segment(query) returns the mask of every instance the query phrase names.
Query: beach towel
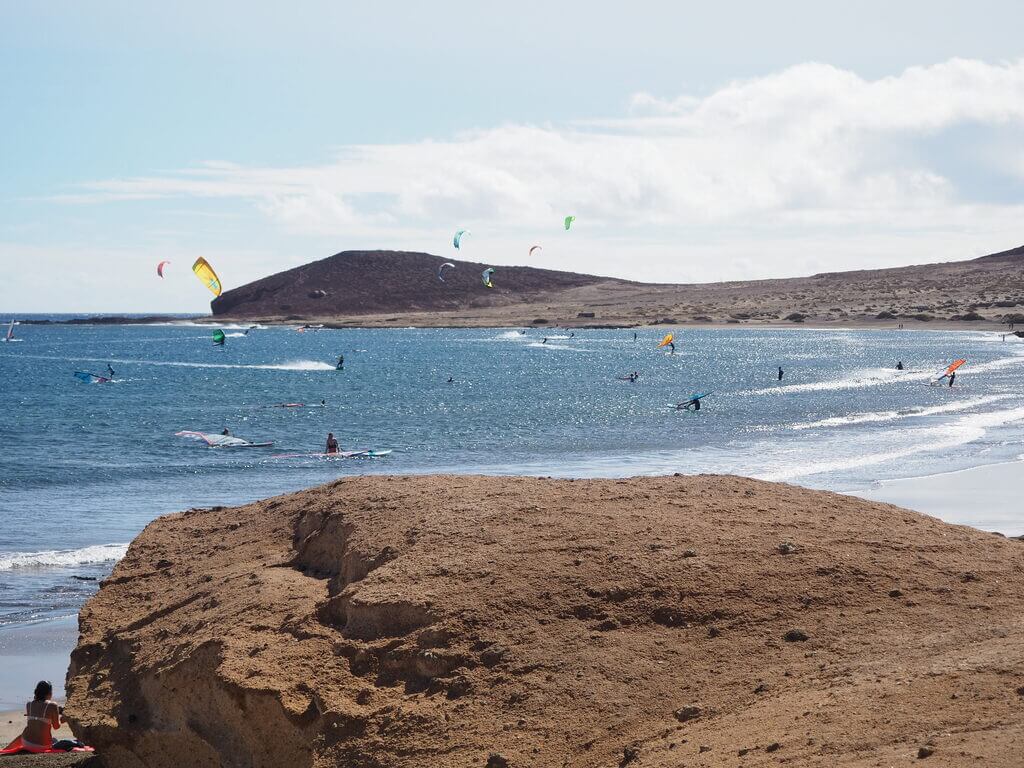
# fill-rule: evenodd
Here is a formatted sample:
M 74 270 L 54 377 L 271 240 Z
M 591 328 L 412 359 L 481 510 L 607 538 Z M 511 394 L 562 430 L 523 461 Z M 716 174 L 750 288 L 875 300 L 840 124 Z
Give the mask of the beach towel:
M 26 745 L 20 736 L 19 736 L 6 747 L 0 751 L 0 755 L 14 755 L 26 753 L 33 754 L 66 754 L 68 751 L 73 752 L 91 752 L 95 751 L 93 747 L 74 747 L 69 750 L 56 749 L 52 747 L 43 748 L 35 745 Z

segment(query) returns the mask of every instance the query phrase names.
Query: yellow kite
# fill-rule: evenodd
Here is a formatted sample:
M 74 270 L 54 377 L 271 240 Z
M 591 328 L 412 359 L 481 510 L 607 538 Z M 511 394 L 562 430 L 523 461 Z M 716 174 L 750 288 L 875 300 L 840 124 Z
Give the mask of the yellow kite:
M 204 258 L 200 257 L 194 263 L 192 268 L 197 277 L 204 283 L 215 296 L 220 296 L 222 292 L 222 285 L 217 275 L 210 264 Z

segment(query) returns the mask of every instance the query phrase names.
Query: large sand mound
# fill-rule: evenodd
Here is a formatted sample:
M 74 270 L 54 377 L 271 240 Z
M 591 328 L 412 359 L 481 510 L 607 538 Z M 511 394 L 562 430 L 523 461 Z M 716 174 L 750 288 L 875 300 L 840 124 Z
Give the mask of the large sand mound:
M 69 713 L 79 735 L 100 749 L 108 766 L 349 766 L 353 768 L 451 766 L 905 766 L 926 755 L 930 765 L 1020 766 L 1024 757 L 1024 544 L 891 507 L 826 493 L 729 477 L 706 476 L 598 481 L 468 477 L 366 477 L 237 508 L 187 512 L 154 521 L 81 614 L 82 637 L 68 676 Z

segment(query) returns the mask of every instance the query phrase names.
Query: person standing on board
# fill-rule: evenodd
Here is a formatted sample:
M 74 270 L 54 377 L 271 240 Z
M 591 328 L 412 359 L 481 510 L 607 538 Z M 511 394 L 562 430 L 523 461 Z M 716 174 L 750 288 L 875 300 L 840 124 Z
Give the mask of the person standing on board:
M 949 383 L 948 385 L 950 388 L 953 387 L 956 376 L 956 372 L 954 370 L 949 376 Z
M 328 433 L 326 444 L 326 448 L 325 453 L 330 454 L 337 454 L 339 451 L 339 446 L 337 441 L 332 433 Z
M 784 376 L 784 372 L 780 365 L 778 368 L 778 381 L 780 382 L 782 381 Z

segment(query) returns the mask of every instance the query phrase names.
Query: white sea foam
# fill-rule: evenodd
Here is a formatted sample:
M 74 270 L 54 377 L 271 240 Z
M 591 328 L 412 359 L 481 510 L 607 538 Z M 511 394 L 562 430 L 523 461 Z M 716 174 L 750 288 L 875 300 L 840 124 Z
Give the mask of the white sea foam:
M 335 371 L 335 365 L 320 361 L 308 360 L 296 360 L 283 363 L 251 364 L 207 363 L 203 362 L 165 361 L 138 359 L 101 358 L 42 356 L 30 356 L 36 359 L 45 359 L 71 362 L 76 361 L 85 361 L 117 363 L 127 365 L 146 365 L 195 368 L 276 370 L 287 371 Z
M 124 556 L 129 544 L 111 544 L 96 545 L 70 550 L 47 550 L 35 552 L 20 552 L 0 554 L 0 572 L 18 569 L 64 567 L 115 562 Z
M 952 449 L 984 437 L 988 429 L 1024 420 L 1024 406 L 1011 409 L 965 415 L 946 425 L 918 430 L 900 432 L 897 438 L 902 441 L 882 450 L 861 452 L 855 455 L 846 454 L 833 460 L 801 463 L 754 475 L 758 479 L 773 481 L 787 481 L 825 473 L 875 465 L 904 458 L 918 454 Z
M 1013 395 L 993 395 L 941 405 L 929 407 L 918 407 L 897 411 L 888 411 L 857 413 L 823 419 L 811 422 L 799 423 L 792 425 L 792 429 L 799 430 L 845 426 L 864 423 L 885 422 L 909 418 L 962 411 L 994 402 L 1013 398 Z

